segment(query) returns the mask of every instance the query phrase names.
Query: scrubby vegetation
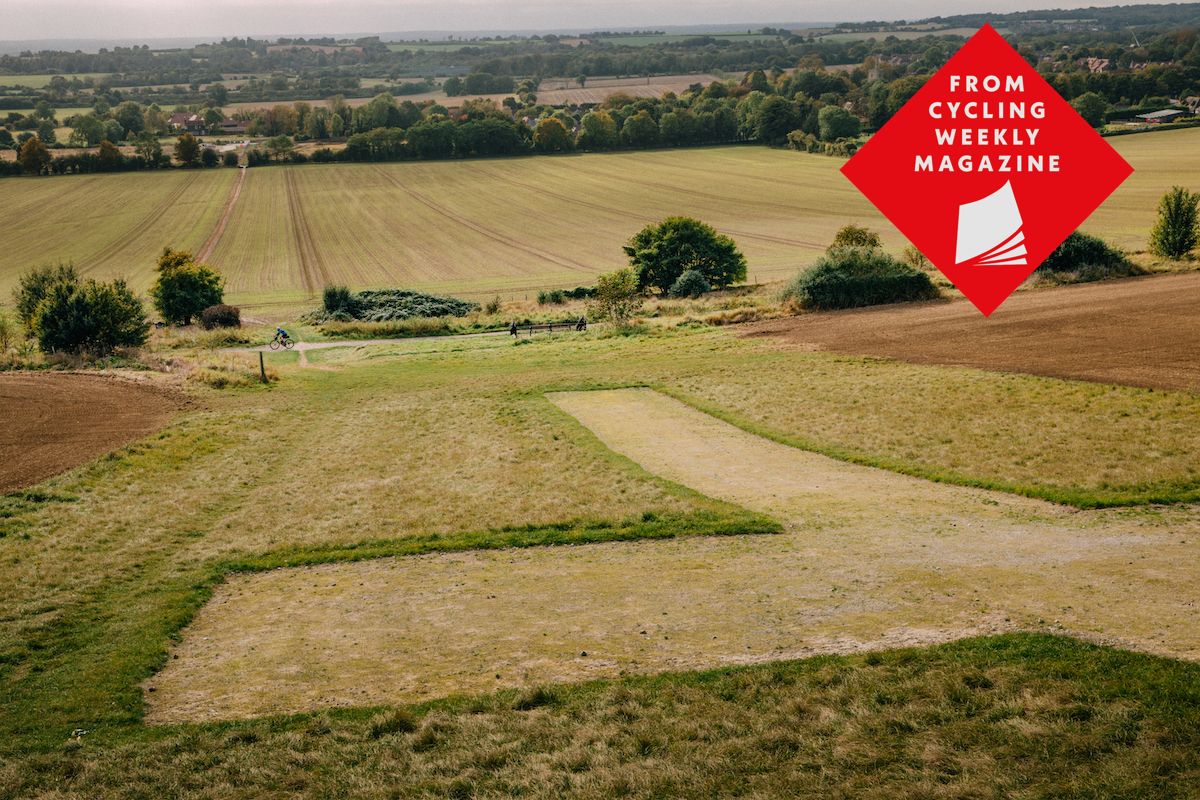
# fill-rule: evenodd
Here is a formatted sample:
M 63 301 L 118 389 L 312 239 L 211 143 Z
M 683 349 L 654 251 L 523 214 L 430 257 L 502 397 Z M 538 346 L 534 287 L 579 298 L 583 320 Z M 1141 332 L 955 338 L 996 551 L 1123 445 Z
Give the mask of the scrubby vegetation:
M 138 347 L 145 343 L 149 329 L 142 303 L 122 280 L 107 282 L 81 279 L 71 264 L 37 267 L 22 275 L 14 292 L 14 300 L 19 318 L 27 335 L 35 339 L 43 353 L 62 353 L 95 357 L 107 356 L 119 348 Z M 9 339 L 17 339 L 5 321 L 4 352 L 8 351 Z
M 1189 256 L 1200 242 L 1200 194 L 1191 192 L 1184 188 L 1176 186 L 1163 196 L 1159 205 L 1158 218 L 1150 236 L 1151 249 L 1156 254 L 1169 259 L 1178 260 Z
M 204 309 L 200 315 L 200 326 L 206 330 L 212 330 L 216 328 L 237 328 L 241 326 L 240 308 L 222 304 L 217 304 Z
M 1056 248 L 1037 269 L 1035 275 L 1041 279 L 1056 283 L 1085 282 L 1141 274 L 1143 270 L 1136 265 L 1123 253 L 1097 237 L 1075 231 Z
M 587 306 L 590 318 L 607 321 L 618 328 L 627 328 L 643 305 L 642 293 L 637 276 L 632 269 L 622 269 L 598 277 L 594 298 Z
M 305 320 L 315 323 L 345 323 L 352 322 L 393 323 L 420 318 L 462 317 L 480 308 L 478 303 L 450 297 L 437 296 L 413 291 L 398 289 L 366 290 L 359 292 L 350 292 L 345 286 L 329 286 L 324 292 L 322 308 L 307 315 Z
M 688 269 L 682 273 L 671 286 L 668 293 L 673 297 L 684 297 L 697 298 L 710 291 L 712 287 L 703 273 L 695 269 Z
M 860 247 L 841 247 L 830 251 L 819 258 L 813 266 L 804 271 L 785 287 L 782 298 L 802 309 L 823 310 L 841 309 L 936 298 L 940 294 L 927 274 L 902 263 L 881 249 Z

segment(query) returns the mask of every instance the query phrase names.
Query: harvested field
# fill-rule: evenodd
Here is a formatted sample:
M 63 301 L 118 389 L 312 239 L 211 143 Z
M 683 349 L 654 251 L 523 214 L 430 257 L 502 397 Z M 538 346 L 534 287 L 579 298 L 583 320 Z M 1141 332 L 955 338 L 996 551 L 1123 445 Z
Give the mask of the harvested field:
M 841 159 L 748 146 L 442 162 L 284 166 L 249 169 L 231 206 L 237 174 L 231 169 L 0 180 L 0 206 L 23 224 L 10 226 L 0 253 L 0 297 L 7 296 L 21 271 L 42 262 L 69 258 L 95 278 L 124 276 L 141 292 L 152 283 L 155 256 L 167 245 L 194 251 L 211 246 L 210 262 L 226 274 L 230 302 L 241 305 L 306 304 L 324 280 L 360 287 L 396 286 L 480 298 L 527 298 L 541 289 L 591 284 L 595 275 L 625 263 L 621 247 L 641 226 L 675 213 L 699 217 L 736 240 L 748 257 L 750 281 L 786 280 L 821 253 L 839 228 L 849 222 L 877 229 L 889 250 L 898 251 L 905 241 L 838 172 Z M 1112 142 L 1137 171 L 1083 227 L 1129 250 L 1144 249 L 1159 196 L 1172 185 L 1200 174 L 1200 128 L 1121 137 Z
M 88 375 L 45 373 L 0 373 L 0 416 L 5 422 L 0 428 L 0 494 L 33 485 L 47 478 L 151 433 L 166 423 L 178 407 L 178 403 L 163 391 L 129 381 Z
M 942 364 L 1145 387 L 1200 391 L 1200 273 L 1184 273 L 1015 293 L 989 318 L 985 318 L 967 301 L 907 304 L 863 310 L 803 315 L 753 326 L 747 335 L 778 337 L 805 348 L 896 358 L 920 364 Z
M 808 654 L 940 641 L 986 631 L 1044 627 L 1176 657 L 1200 658 L 1200 632 L 1190 623 L 1200 598 L 1191 567 L 1200 553 L 1200 516 L 1195 509 L 1078 513 L 1038 501 L 938 484 L 844 463 L 763 440 L 648 389 L 556 394 L 552 399 L 618 453 L 672 481 L 786 520 L 787 534 L 452 554 L 278 571 L 233 579 L 199 613 L 166 669 L 151 680 L 151 721 L 198 721 L 339 706 L 414 701 L 493 688 L 780 659 Z

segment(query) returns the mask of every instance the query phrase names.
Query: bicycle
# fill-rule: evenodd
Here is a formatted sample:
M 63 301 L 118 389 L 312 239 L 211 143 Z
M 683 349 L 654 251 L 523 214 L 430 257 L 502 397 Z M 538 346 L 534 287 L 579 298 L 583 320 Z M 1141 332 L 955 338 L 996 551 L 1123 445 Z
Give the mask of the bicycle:
M 270 349 L 274 351 L 279 350 L 281 346 L 285 349 L 290 350 L 295 346 L 295 341 L 290 337 L 282 337 L 277 334 L 272 340 L 269 345 Z

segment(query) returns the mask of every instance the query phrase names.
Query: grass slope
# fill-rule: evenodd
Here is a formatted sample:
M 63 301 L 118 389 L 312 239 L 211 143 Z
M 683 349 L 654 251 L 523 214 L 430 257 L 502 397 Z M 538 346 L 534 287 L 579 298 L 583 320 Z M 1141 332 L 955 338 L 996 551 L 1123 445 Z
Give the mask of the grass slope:
M 596 155 L 374 165 L 314 165 L 251 170 L 229 224 L 210 261 L 228 275 L 230 299 L 241 304 L 301 303 L 327 280 L 359 286 L 395 286 L 478 297 L 531 295 L 541 288 L 589 284 L 597 273 L 623 263 L 622 244 L 643 225 L 671 214 L 695 215 L 735 238 L 748 256 L 751 280 L 788 278 L 820 253 L 838 228 L 850 222 L 881 230 L 886 247 L 898 251 L 905 241 L 839 174 L 840 159 L 756 147 L 729 147 Z M 140 290 L 149 286 L 154 253 L 165 245 L 199 248 L 216 224 L 234 177 L 231 169 L 199 173 L 131 174 L 0 181 L 0 204 L 12 219 L 0 257 L 0 297 L 6 297 L 20 271 L 48 259 L 69 258 L 98 275 L 127 275 Z M 1090 218 L 1084 229 L 1126 249 L 1143 249 L 1159 196 L 1172 185 L 1200 176 L 1200 130 L 1180 130 L 1116 138 L 1111 143 L 1135 166 L 1135 174 Z

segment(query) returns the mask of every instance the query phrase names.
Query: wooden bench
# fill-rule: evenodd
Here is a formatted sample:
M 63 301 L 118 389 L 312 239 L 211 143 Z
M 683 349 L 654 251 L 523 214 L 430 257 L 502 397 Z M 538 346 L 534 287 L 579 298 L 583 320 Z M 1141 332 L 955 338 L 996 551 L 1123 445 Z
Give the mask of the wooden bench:
M 552 334 L 556 332 L 587 331 L 587 320 L 583 316 L 577 319 L 546 323 L 531 323 L 520 325 L 514 322 L 509 326 L 509 335 L 518 336 L 525 333 L 532 336 L 536 332 L 543 331 Z

